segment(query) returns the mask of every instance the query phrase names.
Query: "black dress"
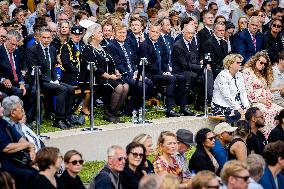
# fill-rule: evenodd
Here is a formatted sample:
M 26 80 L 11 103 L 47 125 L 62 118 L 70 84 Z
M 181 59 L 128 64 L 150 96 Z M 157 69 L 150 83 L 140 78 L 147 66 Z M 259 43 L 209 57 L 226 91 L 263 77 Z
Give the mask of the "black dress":
M 79 176 L 77 175 L 75 178 L 69 175 L 71 174 L 67 173 L 69 172 L 65 170 L 61 176 L 60 177 L 63 183 L 65 188 L 68 189 L 85 189 L 85 188 Z
M 113 92 L 116 87 L 120 84 L 124 84 L 124 83 L 121 79 L 113 80 L 107 80 L 101 76 L 105 73 L 111 74 L 115 74 L 115 63 L 113 59 L 109 53 L 103 49 L 99 50 L 95 48 L 90 45 L 85 45 L 85 46 L 82 52 L 82 60 L 80 73 L 79 80 L 88 82 L 89 81 L 88 66 L 88 62 L 96 62 L 96 69 L 94 72 L 94 74 L 96 78 L 96 83 L 105 90 L 109 92 Z
M 65 188 L 61 180 L 61 179 L 56 176 L 55 177 L 57 185 L 57 187 L 54 187 L 50 181 L 43 175 L 41 174 L 37 174 L 39 175 L 36 175 L 33 181 L 32 181 L 30 189 L 65 189 Z
M 138 186 L 139 182 L 144 175 L 143 174 L 141 170 L 136 170 L 135 172 L 130 169 L 128 165 L 126 165 L 121 173 L 122 177 L 122 185 L 123 189 L 138 189 Z
M 243 142 L 246 146 L 245 140 L 244 142 L 241 138 L 234 138 L 230 144 L 228 148 L 228 160 L 236 160 L 237 159 L 236 154 L 232 154 L 230 151 L 230 149 L 234 143 L 238 142 L 239 141 Z M 248 155 L 248 152 L 247 153 Z

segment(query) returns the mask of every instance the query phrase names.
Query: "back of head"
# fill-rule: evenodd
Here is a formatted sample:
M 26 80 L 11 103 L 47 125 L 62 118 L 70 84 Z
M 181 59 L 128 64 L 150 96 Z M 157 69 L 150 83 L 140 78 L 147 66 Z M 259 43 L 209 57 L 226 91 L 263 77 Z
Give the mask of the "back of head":
M 245 137 L 249 135 L 250 133 L 250 127 L 248 121 L 244 120 L 240 120 L 236 122 L 236 127 L 238 127 L 236 131 L 236 135 L 238 135 L 242 137 Z
M 217 177 L 216 174 L 211 171 L 207 170 L 205 170 L 198 172 L 192 179 L 192 189 L 200 189 L 207 186 L 209 181 L 210 182 L 213 179 Z
M 4 171 L 0 171 L 0 188 L 3 189 L 14 189 L 15 182 L 13 178 L 9 173 Z
M 228 184 L 228 180 L 230 176 L 234 176 L 238 174 L 240 172 L 244 170 L 248 170 L 248 168 L 246 164 L 247 163 L 245 163 L 241 161 L 236 160 L 232 160 L 225 163 L 225 164 L 220 174 L 221 178 L 224 184 L 225 182 L 226 186 Z
M 163 189 L 179 189 L 179 180 L 177 176 L 172 174 L 166 174 L 162 176 L 163 182 Z
M 138 189 L 162 189 L 162 180 L 160 176 L 152 174 L 148 175 L 147 175 L 143 177 L 140 181 Z
M 250 154 L 248 157 L 246 163 L 247 161 L 248 170 L 250 174 L 250 176 L 254 178 L 254 177 L 261 176 L 263 173 L 264 168 L 263 170 L 264 166 L 265 168 L 265 162 L 262 156 L 258 154 Z
M 280 158 L 284 158 L 284 142 L 279 140 L 278 141 L 271 143 L 265 146 L 264 153 L 264 158 L 267 164 L 267 165 L 274 166 L 278 163 L 278 159 Z

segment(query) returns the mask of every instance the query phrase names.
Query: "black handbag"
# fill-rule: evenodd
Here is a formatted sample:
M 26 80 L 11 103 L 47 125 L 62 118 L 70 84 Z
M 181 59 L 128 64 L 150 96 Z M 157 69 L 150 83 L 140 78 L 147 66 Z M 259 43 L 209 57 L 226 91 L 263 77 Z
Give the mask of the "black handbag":
M 29 152 L 26 150 L 22 150 L 11 154 L 10 157 L 12 161 L 12 163 L 16 165 L 16 166 L 23 167 L 30 167 L 32 162 Z M 6 129 L 7 134 L 8 134 L 12 141 L 12 142 L 16 142 L 15 141 L 10 131 L 9 126 Z

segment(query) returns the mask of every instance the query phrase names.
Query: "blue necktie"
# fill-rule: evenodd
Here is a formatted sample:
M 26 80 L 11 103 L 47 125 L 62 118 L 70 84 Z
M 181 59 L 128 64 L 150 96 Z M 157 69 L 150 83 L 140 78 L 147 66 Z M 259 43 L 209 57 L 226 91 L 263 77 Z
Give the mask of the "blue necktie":
M 160 49 L 158 45 L 158 42 L 154 43 L 155 50 L 157 55 L 157 60 L 159 71 L 162 71 L 161 66 L 161 58 Z

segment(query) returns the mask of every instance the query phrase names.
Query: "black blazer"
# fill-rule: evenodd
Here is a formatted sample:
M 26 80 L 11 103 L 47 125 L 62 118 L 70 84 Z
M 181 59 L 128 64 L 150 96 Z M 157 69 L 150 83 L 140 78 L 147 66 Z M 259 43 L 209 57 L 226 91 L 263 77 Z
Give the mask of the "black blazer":
M 203 170 L 209 170 L 218 174 L 220 173 L 220 166 L 216 173 L 215 168 L 209 156 L 204 149 L 205 148 L 199 149 L 201 148 L 197 148 L 196 150 L 189 161 L 189 169 L 192 173 L 193 170 L 196 173 Z
M 205 26 L 204 28 L 197 33 L 197 36 L 201 45 L 200 51 L 203 56 L 204 54 L 204 50 L 206 49 L 202 48 L 205 46 L 203 46 L 204 42 L 208 40 L 208 39 L 212 37 L 212 36 L 209 31 Z
M 55 65 L 57 60 L 56 55 L 56 50 L 54 47 L 50 46 L 49 47 L 49 51 L 51 62 L 51 71 L 49 65 L 46 63 L 44 57 L 45 57 L 44 52 L 39 42 L 38 44 L 36 44 L 27 48 L 26 58 L 26 62 L 30 73 L 32 72 L 32 66 L 40 66 L 41 76 L 41 78 L 43 81 L 50 82 L 51 80 L 54 81 L 58 80 L 57 73 L 56 75 Z M 48 75 L 48 70 L 50 70 L 51 76 Z
M 21 72 L 21 65 L 20 60 L 22 59 L 21 56 L 19 49 L 17 49 L 13 52 L 13 56 L 15 65 L 16 73 L 18 77 L 18 81 L 17 84 L 14 80 L 14 76 L 12 70 L 9 57 L 8 58 L 7 52 L 3 44 L 2 46 L 1 44 L 0 49 L 0 80 L 3 78 L 8 79 L 10 80 L 13 86 L 19 85 L 18 84 L 18 82 L 24 81 L 23 76 Z
M 159 44 L 161 59 L 161 63 L 162 71 L 160 71 L 158 66 L 159 66 L 157 62 L 157 55 L 153 44 L 151 40 L 149 39 L 145 39 L 145 41 L 144 41 L 140 44 L 138 53 L 139 55 L 139 59 L 144 57 L 147 58 L 149 64 L 146 66 L 145 67 L 145 73 L 147 77 L 150 77 L 152 75 L 162 75 L 164 71 L 165 72 L 169 72 L 168 58 L 168 54 L 166 52 L 165 46 L 160 44 Z
M 227 42 L 223 40 L 222 39 L 222 43 L 220 40 L 221 45 L 220 45 L 215 37 L 216 36 L 214 36 L 210 38 L 203 44 L 204 54 L 209 53 L 210 53 L 212 64 L 211 62 L 211 67 L 217 69 L 222 69 L 223 67 L 223 60 L 228 53 L 228 49 Z M 223 47 L 223 49 L 222 51 L 221 44 Z
M 189 50 L 187 47 L 185 43 L 183 38 L 180 38 L 173 46 L 172 59 L 173 69 L 173 73 L 177 74 L 181 74 L 186 71 L 199 72 L 202 70 L 202 67 L 201 67 L 198 49 L 198 43 L 197 41 L 197 46 L 191 45 L 189 45 Z

